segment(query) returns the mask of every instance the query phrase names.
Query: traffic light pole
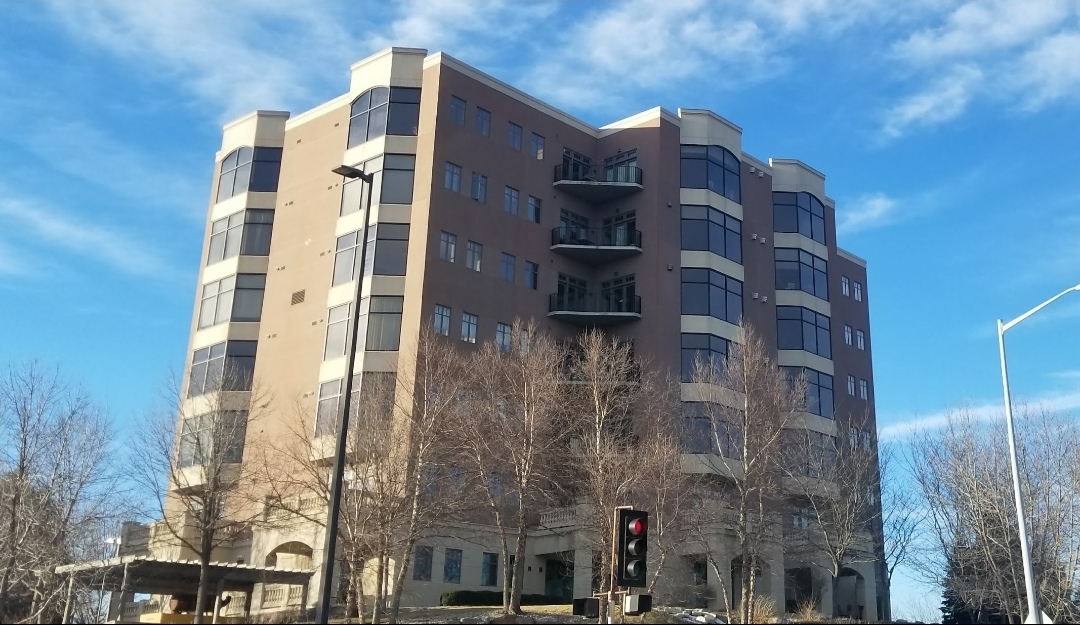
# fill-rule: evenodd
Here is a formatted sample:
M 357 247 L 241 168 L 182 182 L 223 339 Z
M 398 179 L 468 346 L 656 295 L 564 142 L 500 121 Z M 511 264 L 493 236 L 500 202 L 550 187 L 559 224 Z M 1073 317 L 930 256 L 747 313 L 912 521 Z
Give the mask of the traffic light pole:
M 610 570 L 610 578 L 608 595 L 607 620 L 608 625 L 614 625 L 614 616 L 615 598 L 617 594 L 617 569 L 619 534 L 620 527 L 619 526 L 620 518 L 619 511 L 625 509 L 632 509 L 632 506 L 616 506 L 613 512 Z

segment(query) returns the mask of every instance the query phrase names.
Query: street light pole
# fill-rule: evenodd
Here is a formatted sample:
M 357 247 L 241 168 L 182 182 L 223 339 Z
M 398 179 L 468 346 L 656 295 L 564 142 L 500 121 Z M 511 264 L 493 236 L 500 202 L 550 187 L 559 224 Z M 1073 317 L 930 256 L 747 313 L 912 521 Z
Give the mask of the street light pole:
M 1026 623 L 1042 624 L 1043 620 L 1038 598 L 1028 540 L 1027 527 L 1023 504 L 1016 449 L 1014 423 L 1012 412 L 1010 387 L 1008 377 L 1004 336 L 1005 332 L 1060 298 L 1074 291 L 1080 291 L 1080 284 L 1064 291 L 1008 323 L 997 320 L 1000 357 L 1004 397 L 1008 444 L 1020 543 L 1025 579 L 1025 585 L 1029 613 Z
M 346 341 L 346 368 L 343 393 L 339 403 L 336 446 L 331 481 L 324 541 L 323 560 L 320 576 L 320 592 L 316 612 L 316 622 L 326 624 L 329 620 L 337 534 L 341 495 L 344 478 L 345 456 L 347 452 L 347 440 L 353 385 L 353 371 L 355 367 L 359 320 L 359 310 L 362 291 L 368 227 L 370 215 L 373 174 L 365 174 L 361 169 L 343 165 L 331 171 L 347 178 L 360 179 L 362 184 L 368 184 L 366 205 L 364 209 L 360 253 Z

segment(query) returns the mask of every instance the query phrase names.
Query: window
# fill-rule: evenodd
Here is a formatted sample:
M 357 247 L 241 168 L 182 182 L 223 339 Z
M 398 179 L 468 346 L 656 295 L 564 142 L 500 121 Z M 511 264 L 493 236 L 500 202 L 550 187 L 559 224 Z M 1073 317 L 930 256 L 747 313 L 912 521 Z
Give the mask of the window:
M 474 271 L 480 272 L 483 252 L 483 245 L 472 241 L 468 241 L 467 246 L 466 267 Z
M 399 347 L 401 320 L 403 308 L 403 296 L 371 296 L 370 301 L 369 312 L 367 322 L 367 334 L 364 349 L 368 351 L 397 351 Z
M 449 189 L 456 193 L 460 191 L 461 171 L 461 167 L 453 163 L 447 162 L 445 171 L 444 184 L 445 188 Z
M 490 134 L 490 128 L 491 116 L 490 112 L 477 106 L 475 116 L 475 130 L 483 136 L 488 137 Z
M 261 320 L 261 311 L 265 288 L 266 274 L 237 274 L 235 282 L 231 320 L 237 322 L 256 322 Z
M 198 327 L 202 329 L 229 321 L 232 309 L 233 294 L 236 276 L 231 276 L 203 285 Z
M 481 586 L 496 586 L 498 577 L 498 563 L 499 555 L 495 553 L 484 552 L 482 560 L 481 581 Z
M 526 287 L 535 290 L 538 288 L 538 272 L 539 268 L 538 264 L 529 261 L 525 261 L 524 274 L 524 283 Z
M 860 398 L 864 400 L 868 400 L 868 381 L 864 379 L 860 379 L 859 384 L 859 394 Z
M 795 507 L 792 515 L 793 525 L 795 529 L 808 529 L 813 519 L 813 512 L 811 509 L 804 507 Z
M 687 382 L 691 381 L 695 375 L 695 368 L 699 361 L 710 370 L 719 373 L 725 358 L 729 355 L 730 343 L 727 339 L 714 335 L 708 334 L 682 333 L 681 338 L 681 363 L 682 381 Z
M 857 301 L 862 301 L 862 285 L 858 282 L 854 282 L 854 299 Z
M 457 549 L 445 548 L 443 579 L 443 583 L 450 583 L 459 584 L 461 575 L 462 550 Z
M 510 121 L 508 124 L 507 138 L 508 146 L 517 151 L 521 151 L 522 135 L 523 132 L 522 127 Z
M 415 548 L 413 570 L 413 580 L 418 581 L 430 581 L 431 577 L 433 554 L 433 547 L 417 545 Z
M 462 316 L 461 333 L 461 340 L 465 342 L 472 343 L 476 343 L 476 336 L 478 321 L 477 315 L 465 312 Z
M 532 132 L 531 139 L 531 156 L 537 160 L 543 160 L 544 156 L 544 152 L 545 138 L 542 136 Z
M 852 327 L 849 325 L 844 325 L 844 339 L 846 345 L 852 345 Z
M 274 215 L 274 211 L 265 209 L 252 209 L 245 212 L 245 222 L 240 251 L 241 255 L 264 256 L 269 255 Z
M 337 426 L 337 417 L 344 386 L 342 379 L 320 383 L 315 425 L 315 436 L 320 437 L 333 434 Z M 354 374 L 352 381 L 353 396 L 355 398 L 360 388 L 360 374 Z
M 328 309 L 327 326 L 323 360 L 329 360 L 346 355 L 346 341 L 351 308 L 351 304 L 345 304 Z
M 475 200 L 479 201 L 483 203 L 486 202 L 487 180 L 487 177 L 481 174 L 473 172 L 472 177 L 471 192 L 470 197 Z
M 684 145 L 681 148 L 681 187 L 709 189 L 736 203 L 741 203 L 740 178 L 740 162 L 733 153 L 720 146 Z
M 253 209 L 233 214 L 212 223 L 207 265 L 240 255 L 268 256 L 272 231 L 274 210 Z
M 359 268 L 361 256 L 360 249 L 362 231 L 358 230 L 337 238 L 332 286 L 343 284 L 354 280 L 359 274 Z
M 505 253 L 501 253 L 500 274 L 503 280 L 510 282 L 514 282 L 516 277 L 516 260 L 515 256 Z
M 636 294 L 635 274 L 631 274 L 601 283 L 601 298 L 600 302 L 601 310 L 607 312 L 631 312 L 640 313 L 640 299 Z
M 365 268 L 365 273 L 369 275 L 381 275 L 404 276 L 406 272 L 408 250 L 409 224 L 395 223 L 379 223 L 369 229 L 368 251 L 369 261 Z
M 856 388 L 855 381 L 856 383 L 855 377 L 851 375 L 847 375 L 847 391 L 849 396 L 855 396 Z
M 221 161 L 216 202 L 220 202 L 245 192 L 276 192 L 279 178 L 282 148 L 258 147 L 251 148 L 245 146 L 233 151 Z
M 846 276 L 842 276 L 841 280 L 842 292 L 843 296 L 850 296 L 850 279 Z
M 775 262 L 776 290 L 801 290 L 824 300 L 828 302 L 827 271 L 827 262 L 823 259 L 802 250 L 791 248 L 775 248 Z
M 434 330 L 438 335 L 448 336 L 450 327 L 452 313 L 452 309 L 442 305 L 436 304 L 434 315 Z
M 637 159 L 636 148 L 605 159 L 604 162 L 604 180 L 610 182 L 627 182 L 640 184 L 642 180 L 637 165 Z
M 352 103 L 349 130 L 348 147 L 351 148 L 387 134 L 413 136 L 417 135 L 420 105 L 420 89 L 401 87 L 376 87 L 362 94 Z
M 245 341 L 231 340 L 196 350 L 193 354 L 189 380 L 188 396 L 192 397 L 217 390 L 230 391 L 245 391 L 251 389 L 257 345 L 257 341 Z
M 826 241 L 824 214 L 824 207 L 821 201 L 815 196 L 806 192 L 773 192 L 774 216 L 774 232 L 797 233 L 824 245 Z
M 359 211 L 366 206 L 366 194 L 369 193 L 369 185 L 359 178 L 347 179 L 342 185 L 342 195 L 339 215 L 343 216 Z
M 734 423 L 719 419 L 715 408 L 710 409 L 707 402 L 682 402 L 683 414 L 686 424 L 682 446 L 687 453 L 704 454 L 714 454 L 718 452 L 725 458 L 740 459 L 743 442 L 741 427 Z
M 559 272 L 556 296 L 556 305 L 558 310 L 582 311 L 586 310 L 586 305 L 588 289 L 588 285 L 587 281 L 560 273 Z
M 690 250 L 709 251 L 741 264 L 742 256 L 741 221 L 718 210 L 707 206 L 684 205 L 681 209 L 681 250 Z
M 511 186 L 506 186 L 504 190 L 504 211 L 513 215 L 518 215 L 519 191 Z
M 415 161 L 415 155 L 409 154 L 386 154 L 383 159 L 383 165 L 381 185 L 380 203 L 387 204 L 411 204 L 413 199 L 413 192 Z
M 181 468 L 200 465 L 209 462 L 239 463 L 242 459 L 245 440 L 248 411 L 218 411 L 211 413 L 184 419 L 181 426 L 178 462 Z M 214 448 L 224 446 L 224 452 L 219 456 Z
M 447 261 L 451 263 L 455 262 L 456 246 L 456 235 L 443 231 L 440 233 L 440 242 L 439 255 L 440 259 Z
M 528 221 L 539 224 L 541 219 L 541 201 L 540 199 L 530 195 L 527 201 L 527 217 Z
M 682 268 L 682 315 L 708 315 L 736 325 L 743 312 L 742 291 L 743 283 L 711 269 L 701 268 Z
M 496 344 L 501 352 L 509 352 L 511 347 L 511 327 L 509 324 L 498 322 L 496 330 Z
M 806 394 L 806 411 L 830 419 L 834 416 L 833 376 L 809 368 L 793 367 L 780 367 L 782 373 L 786 375 L 788 379 L 794 381 L 801 375 L 805 374 L 807 383 Z
M 865 350 L 865 333 L 861 330 L 856 330 L 857 344 L 857 348 L 860 350 Z
M 451 96 L 450 101 L 450 115 L 451 121 L 456 125 L 464 127 L 466 115 L 466 101 L 455 96 Z
M 240 212 L 218 220 L 214 221 L 211 228 L 211 236 L 207 263 L 212 264 L 238 255 L 241 245 L 243 231 L 244 213 Z
M 831 330 L 829 317 L 820 314 L 806 308 L 786 306 L 776 306 L 777 322 L 778 349 L 785 350 L 803 350 L 827 358 L 831 358 Z

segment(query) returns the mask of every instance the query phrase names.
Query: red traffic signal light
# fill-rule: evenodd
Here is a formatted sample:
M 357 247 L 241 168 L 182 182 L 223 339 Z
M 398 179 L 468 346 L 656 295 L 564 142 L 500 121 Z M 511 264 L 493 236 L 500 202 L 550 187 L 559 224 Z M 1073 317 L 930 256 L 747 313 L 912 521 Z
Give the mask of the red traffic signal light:
M 619 509 L 617 517 L 616 574 L 616 582 L 618 586 L 627 587 L 645 587 L 647 583 L 647 547 L 648 513 L 640 510 L 624 509 Z

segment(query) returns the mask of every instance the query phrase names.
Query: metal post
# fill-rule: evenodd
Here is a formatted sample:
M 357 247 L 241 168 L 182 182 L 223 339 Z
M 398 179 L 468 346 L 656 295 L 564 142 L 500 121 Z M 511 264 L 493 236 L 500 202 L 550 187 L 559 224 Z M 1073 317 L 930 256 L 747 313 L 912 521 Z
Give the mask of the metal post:
M 62 622 L 66 623 L 70 622 L 70 618 L 72 606 L 73 590 L 75 578 L 74 571 L 69 576 L 68 585 L 62 618 Z
M 212 618 L 212 624 L 217 624 L 219 621 L 219 615 L 221 608 L 222 596 L 224 591 L 225 579 L 223 575 L 218 581 L 217 585 Z
M 1006 418 L 1008 443 L 1016 509 L 1018 521 L 1018 528 L 1025 579 L 1025 584 L 1029 614 L 1026 622 L 1038 624 L 1042 624 L 1042 615 L 1037 597 L 1032 564 L 1028 542 L 1026 522 L 1021 491 L 1021 484 L 1019 476 L 1011 400 L 1006 361 L 1006 355 L 1004 339 L 1005 325 L 999 318 L 998 323 L 998 333 Z
M 347 452 L 348 425 L 350 416 L 353 371 L 355 367 L 360 305 L 369 226 L 373 175 L 354 170 L 363 184 L 369 185 L 363 216 L 362 239 L 346 345 L 346 369 L 343 394 L 340 402 L 335 456 L 331 481 L 323 551 L 323 561 L 320 574 L 320 591 L 315 622 L 328 624 L 332 594 L 332 584 L 342 485 L 344 480 L 345 456 Z

